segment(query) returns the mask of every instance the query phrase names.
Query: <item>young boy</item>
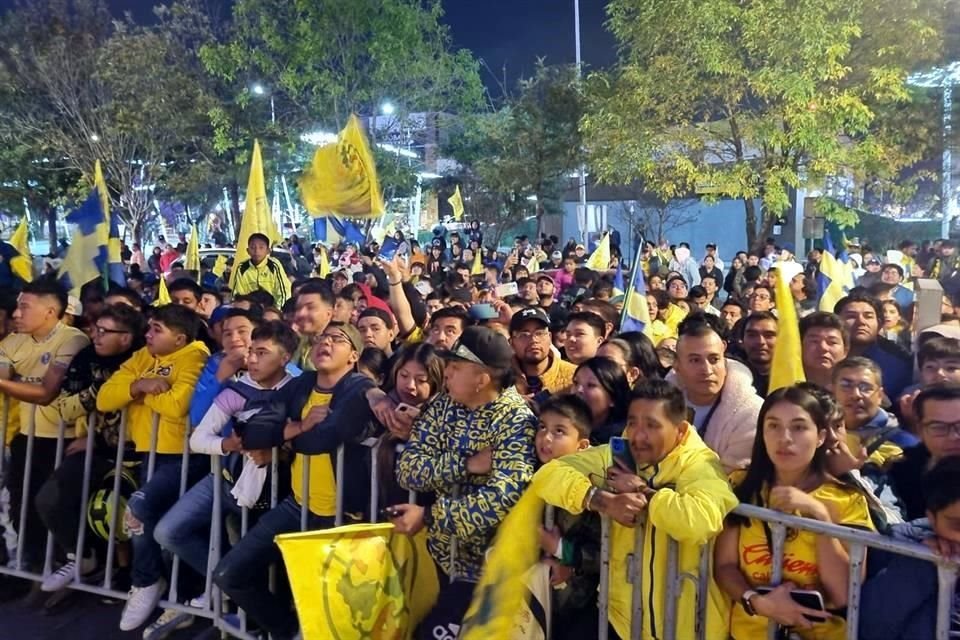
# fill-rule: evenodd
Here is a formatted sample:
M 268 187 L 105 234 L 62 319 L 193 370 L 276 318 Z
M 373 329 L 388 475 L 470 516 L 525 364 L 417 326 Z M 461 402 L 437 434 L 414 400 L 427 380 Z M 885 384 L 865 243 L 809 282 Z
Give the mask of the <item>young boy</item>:
M 127 436 L 134 441 L 136 451 L 141 454 L 141 489 L 131 496 L 124 517 L 124 526 L 131 531 L 133 548 L 132 587 L 120 621 L 121 630 L 128 631 L 141 626 L 153 611 L 165 588 L 163 559 L 160 546 L 154 541 L 153 530 L 158 520 L 179 498 L 182 453 L 187 426 L 187 416 L 195 385 L 209 353 L 207 347 L 196 339 L 202 323 L 197 313 L 184 306 L 168 305 L 158 308 L 149 322 L 145 347 L 137 351 L 101 388 L 97 397 L 97 408 L 100 412 L 127 410 Z M 159 415 L 154 474 L 147 478 L 153 414 Z M 196 456 L 191 460 L 187 486 L 203 477 L 207 470 L 206 459 Z
M 558 508 L 554 510 L 556 525 L 550 531 L 541 526 L 540 535 L 544 561 L 551 569 L 551 582 L 555 594 L 552 622 L 553 637 L 558 639 L 584 637 L 583 633 L 597 628 L 596 592 L 599 582 L 600 564 L 599 560 L 600 520 L 599 515 L 590 511 L 576 516 Z M 540 423 L 535 438 L 536 452 L 540 465 L 589 448 L 592 419 L 589 407 L 580 397 L 573 395 L 559 395 L 547 399 L 540 409 Z
M 861 640 L 884 640 L 888 638 L 935 638 L 938 594 L 938 574 L 936 564 L 902 555 L 871 551 L 870 559 L 871 572 L 879 569 L 864 585 L 861 591 L 861 611 L 859 632 Z M 893 537 L 903 541 L 921 542 L 942 555 L 955 556 L 960 547 L 960 456 L 943 458 L 924 477 L 922 483 L 928 517 L 893 526 Z M 957 621 L 954 616 L 950 631 L 958 631 Z M 953 607 L 955 612 L 959 600 L 955 593 Z

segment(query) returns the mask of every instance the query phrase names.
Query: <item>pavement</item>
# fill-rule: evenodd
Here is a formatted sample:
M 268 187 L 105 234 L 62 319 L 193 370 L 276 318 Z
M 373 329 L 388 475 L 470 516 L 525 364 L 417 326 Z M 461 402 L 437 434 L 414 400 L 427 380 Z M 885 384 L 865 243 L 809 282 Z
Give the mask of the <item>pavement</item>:
M 142 629 L 126 632 L 119 631 L 118 624 L 122 607 L 122 602 L 105 603 L 100 596 L 73 591 L 67 599 L 51 611 L 45 610 L 42 604 L 29 606 L 23 599 L 0 603 L 0 640 L 142 640 Z M 209 622 L 197 618 L 193 626 L 168 636 L 166 640 L 213 640 L 220 637 L 210 627 Z

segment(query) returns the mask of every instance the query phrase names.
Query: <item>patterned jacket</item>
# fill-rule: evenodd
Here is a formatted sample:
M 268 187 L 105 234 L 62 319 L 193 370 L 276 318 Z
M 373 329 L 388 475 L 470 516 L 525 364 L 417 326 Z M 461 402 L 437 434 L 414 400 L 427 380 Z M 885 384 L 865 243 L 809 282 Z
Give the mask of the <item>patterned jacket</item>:
M 499 524 L 517 501 L 533 475 L 536 461 L 534 442 L 536 419 L 523 399 L 512 386 L 492 402 L 472 411 L 443 394 L 428 405 L 416 422 L 406 449 L 401 453 L 397 467 L 397 480 L 404 488 L 421 492 L 436 491 L 437 499 L 430 509 L 427 528 L 428 548 L 432 556 L 449 574 L 463 580 L 476 581 L 479 577 L 487 549 Z M 488 475 L 471 475 L 466 470 L 466 459 L 488 446 L 492 449 L 492 470 Z M 456 538 L 456 556 L 451 559 L 451 538 Z

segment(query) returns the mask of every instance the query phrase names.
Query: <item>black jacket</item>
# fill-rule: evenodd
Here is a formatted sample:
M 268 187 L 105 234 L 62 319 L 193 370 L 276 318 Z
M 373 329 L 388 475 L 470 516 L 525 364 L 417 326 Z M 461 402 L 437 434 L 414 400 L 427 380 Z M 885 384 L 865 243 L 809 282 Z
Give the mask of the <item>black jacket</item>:
M 898 505 L 905 521 L 912 521 L 926 516 L 925 500 L 921 488 L 921 480 L 931 459 L 931 455 L 924 444 L 903 449 L 903 456 L 891 466 L 887 474 L 892 490 L 897 499 Z

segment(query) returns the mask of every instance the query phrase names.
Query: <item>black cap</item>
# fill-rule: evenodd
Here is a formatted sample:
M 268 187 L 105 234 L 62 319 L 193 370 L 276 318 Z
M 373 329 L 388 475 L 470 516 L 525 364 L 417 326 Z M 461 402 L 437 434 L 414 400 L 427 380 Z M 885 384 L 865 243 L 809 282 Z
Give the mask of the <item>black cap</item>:
M 546 312 L 540 307 L 530 306 L 519 311 L 512 316 L 509 328 L 511 333 L 519 330 L 522 324 L 528 321 L 536 321 L 542 324 L 546 327 L 550 327 L 550 319 Z
M 511 367 L 514 351 L 505 337 L 501 334 L 485 327 L 473 326 L 464 330 L 459 339 L 450 350 L 443 354 L 445 358 L 464 361 L 495 369 L 506 369 Z

